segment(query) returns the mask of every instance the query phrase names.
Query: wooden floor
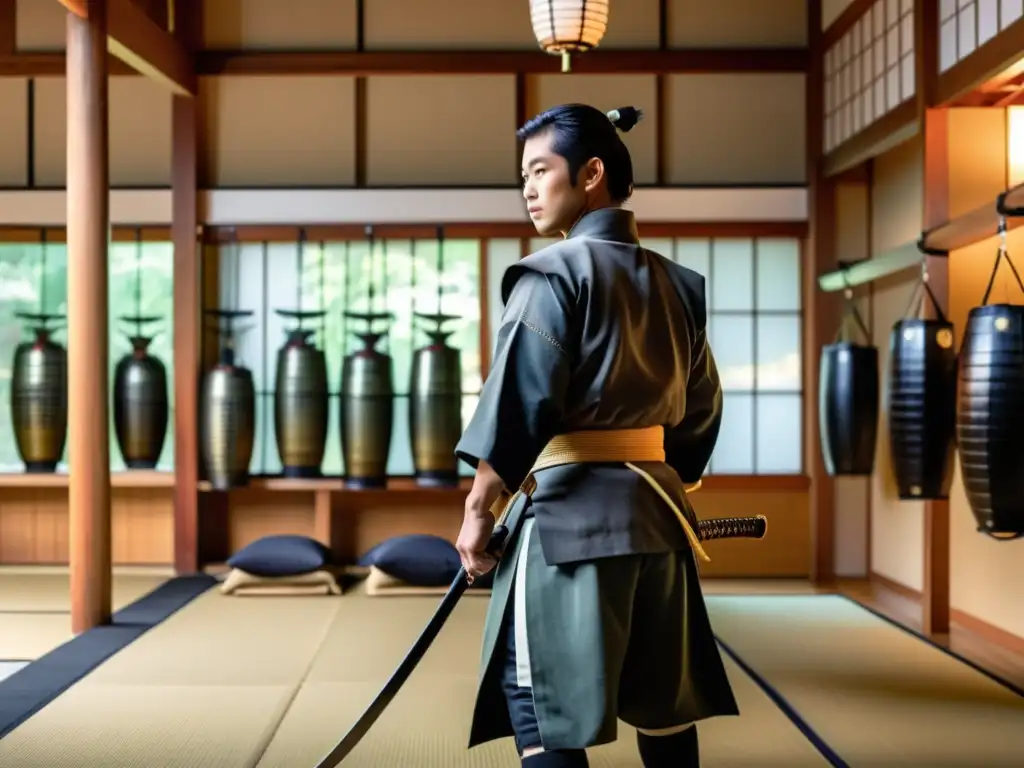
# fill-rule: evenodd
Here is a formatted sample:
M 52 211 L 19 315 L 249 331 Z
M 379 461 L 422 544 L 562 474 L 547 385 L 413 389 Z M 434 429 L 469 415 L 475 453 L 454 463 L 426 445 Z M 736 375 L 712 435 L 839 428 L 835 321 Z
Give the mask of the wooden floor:
M 747 594 L 784 593 L 838 593 L 843 594 L 919 633 L 922 626 L 922 613 L 919 601 L 882 583 L 865 579 L 840 581 L 832 588 L 817 587 L 805 581 L 707 579 L 702 582 L 706 594 L 743 593 Z M 933 642 L 956 653 L 989 672 L 1024 690 L 1024 654 L 1006 647 L 952 621 L 950 634 L 931 636 Z

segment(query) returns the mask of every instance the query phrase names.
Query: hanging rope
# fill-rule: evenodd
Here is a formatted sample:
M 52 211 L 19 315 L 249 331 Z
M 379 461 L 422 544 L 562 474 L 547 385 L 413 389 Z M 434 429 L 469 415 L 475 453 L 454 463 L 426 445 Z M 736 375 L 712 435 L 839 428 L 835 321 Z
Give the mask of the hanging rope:
M 319 311 L 322 313 L 320 319 L 321 344 L 326 344 L 326 320 L 325 297 L 325 244 L 322 239 L 319 243 L 319 287 L 318 291 L 319 297 Z
M 1024 292 L 1024 285 L 1019 274 L 1008 253 L 1007 242 L 1007 229 L 1005 216 L 1000 215 L 998 227 L 999 244 L 994 265 L 985 291 L 982 299 L 981 306 L 987 305 L 1001 261 L 1005 259 L 1016 281 L 1019 288 Z
M 345 240 L 343 261 L 344 267 L 343 290 L 342 331 L 342 351 L 343 357 L 348 355 L 347 347 L 348 343 L 348 314 L 350 294 L 350 280 L 351 256 L 350 249 L 351 241 Z
M 929 284 L 929 276 L 926 257 L 921 260 L 921 275 L 919 280 L 916 284 L 904 315 L 908 318 L 919 318 L 923 308 L 925 295 L 927 295 L 935 311 L 938 320 L 944 323 L 949 322 Z
M 40 233 L 42 250 L 41 251 L 39 301 L 39 314 L 44 315 L 47 311 L 46 305 L 47 295 L 47 264 L 49 245 L 47 233 L 47 229 L 43 228 Z
M 375 243 L 373 229 L 371 226 L 367 226 L 365 230 L 368 240 L 368 261 L 364 261 L 364 265 L 363 274 L 369 273 L 367 284 L 367 314 L 373 314 L 375 311 L 375 297 L 373 267 L 374 261 L 374 249 Z M 369 330 L 372 333 L 372 322 Z
M 304 265 L 304 255 L 306 239 L 306 230 L 300 227 L 297 245 L 297 270 L 298 274 L 296 304 L 296 309 L 301 312 L 303 308 L 304 284 L 305 280 Z
M 854 299 L 852 287 L 848 283 L 844 271 L 843 278 L 847 285 L 843 292 L 844 304 L 843 315 L 832 343 L 845 343 L 850 341 L 850 333 L 849 328 L 851 320 L 860 331 L 866 344 L 871 344 L 871 335 L 865 324 Z
M 437 229 L 438 251 L 436 271 L 437 287 L 437 311 L 438 317 L 443 313 L 443 285 L 445 233 L 443 227 L 438 226 Z

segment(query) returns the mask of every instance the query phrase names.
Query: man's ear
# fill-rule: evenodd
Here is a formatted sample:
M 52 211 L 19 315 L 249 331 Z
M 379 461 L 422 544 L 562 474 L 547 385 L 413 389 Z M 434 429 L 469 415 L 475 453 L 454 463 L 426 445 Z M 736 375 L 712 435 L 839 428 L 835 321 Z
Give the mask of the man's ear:
M 581 174 L 583 178 L 584 189 L 588 192 L 594 191 L 601 183 L 605 178 L 605 169 L 602 159 L 594 157 L 590 159 L 581 169 Z

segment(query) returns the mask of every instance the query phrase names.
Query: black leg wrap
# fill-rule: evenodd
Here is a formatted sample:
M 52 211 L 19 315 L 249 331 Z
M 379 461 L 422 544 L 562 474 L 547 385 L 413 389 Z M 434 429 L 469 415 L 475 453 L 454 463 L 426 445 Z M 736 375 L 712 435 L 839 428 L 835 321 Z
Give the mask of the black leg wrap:
M 661 736 L 652 736 L 637 732 L 637 743 L 644 768 L 699 768 L 699 747 L 696 727 L 692 726 L 685 730 L 671 735 Z
M 585 750 L 557 750 L 549 752 L 544 752 L 522 758 L 522 767 L 527 768 L 588 768 L 589 764 Z

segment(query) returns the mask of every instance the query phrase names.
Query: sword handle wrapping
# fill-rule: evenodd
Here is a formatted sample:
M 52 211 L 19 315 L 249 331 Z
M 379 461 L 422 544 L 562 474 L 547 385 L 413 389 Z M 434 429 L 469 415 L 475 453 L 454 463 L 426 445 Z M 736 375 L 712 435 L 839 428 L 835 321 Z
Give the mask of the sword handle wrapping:
M 766 535 L 767 518 L 763 515 L 746 517 L 713 518 L 699 521 L 697 533 L 699 539 L 703 541 L 727 538 L 748 538 L 761 539 Z

